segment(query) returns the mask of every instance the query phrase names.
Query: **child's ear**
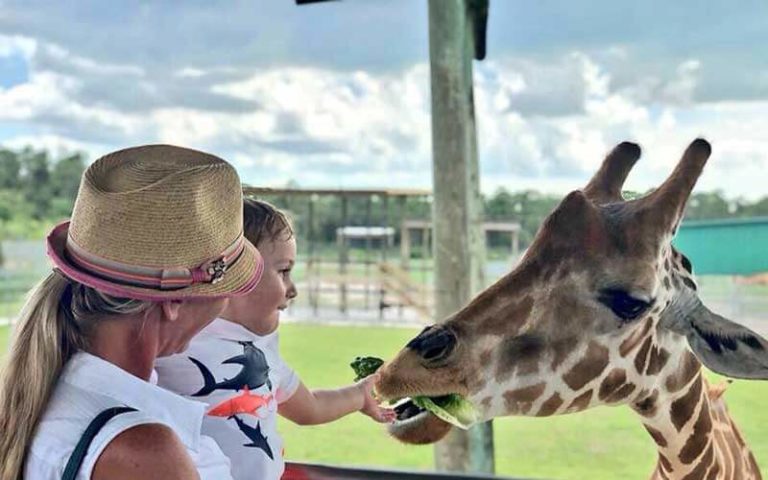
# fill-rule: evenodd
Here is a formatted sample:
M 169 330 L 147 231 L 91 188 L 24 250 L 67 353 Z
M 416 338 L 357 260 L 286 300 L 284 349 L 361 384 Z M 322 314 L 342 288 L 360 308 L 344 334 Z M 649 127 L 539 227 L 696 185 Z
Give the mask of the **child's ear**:
M 182 304 L 181 300 L 173 300 L 169 301 L 165 301 L 161 303 L 161 307 L 163 314 L 164 318 L 170 321 L 175 321 L 179 318 L 179 314 Z

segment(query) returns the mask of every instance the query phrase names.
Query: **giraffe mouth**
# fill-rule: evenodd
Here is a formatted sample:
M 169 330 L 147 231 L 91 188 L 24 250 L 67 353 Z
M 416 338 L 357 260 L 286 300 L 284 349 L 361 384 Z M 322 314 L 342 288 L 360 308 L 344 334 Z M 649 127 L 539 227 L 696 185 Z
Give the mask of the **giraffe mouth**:
M 452 428 L 450 424 L 442 420 L 424 408 L 415 404 L 411 398 L 406 397 L 397 402 L 394 408 L 396 415 L 396 420 L 387 426 L 388 433 L 398 440 L 408 444 L 428 444 L 436 442 L 443 438 Z
M 461 396 L 454 394 L 447 395 L 407 397 L 398 401 L 393 408 L 396 414 L 396 420 L 388 426 L 389 433 L 403 442 L 415 444 L 433 443 L 441 439 L 454 426 L 464 429 L 468 428 L 478 420 L 474 407 Z
M 406 397 L 396 402 L 395 406 L 393 408 L 396 414 L 396 422 L 405 422 L 414 419 L 421 415 L 429 414 L 429 412 L 423 407 L 416 405 L 410 397 Z
M 423 445 L 436 442 L 445 437 L 452 428 L 451 424 L 440 419 L 427 410 L 417 405 L 409 398 L 405 398 L 396 404 L 394 408 L 397 417 L 395 421 L 387 425 L 387 432 L 401 442 L 416 445 Z

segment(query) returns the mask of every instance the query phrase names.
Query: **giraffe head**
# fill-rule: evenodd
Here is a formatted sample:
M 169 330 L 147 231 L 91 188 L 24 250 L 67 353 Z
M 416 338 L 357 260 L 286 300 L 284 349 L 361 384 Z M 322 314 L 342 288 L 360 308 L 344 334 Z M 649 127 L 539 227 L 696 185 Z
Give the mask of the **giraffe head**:
M 698 139 L 688 147 L 673 173 L 659 188 L 641 198 L 625 201 L 621 197 L 622 184 L 641 153 L 636 144 L 622 143 L 609 153 L 599 170 L 584 189 L 568 194 L 544 222 L 519 266 L 443 322 L 426 328 L 382 368 L 376 389 L 383 398 L 396 399 L 417 395 L 438 396 L 453 393 L 461 394 L 473 403 L 483 420 L 506 415 L 542 416 L 580 411 L 597 405 L 627 403 L 639 410 L 652 409 L 657 398 L 682 387 L 698 372 L 701 362 L 713 370 L 733 377 L 768 378 L 768 343 L 753 332 L 708 311 L 698 299 L 690 262 L 670 245 L 687 200 L 711 152 L 708 142 Z M 451 427 L 429 413 L 413 408 L 400 408 L 400 420 L 390 427 L 391 434 L 411 444 L 438 441 Z

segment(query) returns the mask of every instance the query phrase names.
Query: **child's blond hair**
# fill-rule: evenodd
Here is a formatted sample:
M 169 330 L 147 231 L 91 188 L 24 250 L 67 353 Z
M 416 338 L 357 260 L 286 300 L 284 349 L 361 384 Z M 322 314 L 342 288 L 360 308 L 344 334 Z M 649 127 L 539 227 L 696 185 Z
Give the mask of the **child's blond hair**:
M 244 220 L 243 224 L 245 237 L 254 245 L 258 247 L 263 241 L 287 240 L 294 236 L 294 232 L 289 219 L 286 214 L 271 204 L 265 201 L 248 198 L 244 199 L 244 206 L 243 210 Z

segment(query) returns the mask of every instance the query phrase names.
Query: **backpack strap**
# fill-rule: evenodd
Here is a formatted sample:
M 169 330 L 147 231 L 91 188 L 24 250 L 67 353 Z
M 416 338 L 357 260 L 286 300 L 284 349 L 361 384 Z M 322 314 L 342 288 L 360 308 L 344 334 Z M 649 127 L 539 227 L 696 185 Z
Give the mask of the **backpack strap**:
M 119 406 L 106 409 L 98 414 L 87 427 L 84 432 L 71 455 L 68 461 L 62 476 L 62 480 L 75 480 L 87 453 L 89 447 L 96 436 L 99 432 L 109 420 L 118 415 L 137 410 L 133 408 L 124 406 Z

